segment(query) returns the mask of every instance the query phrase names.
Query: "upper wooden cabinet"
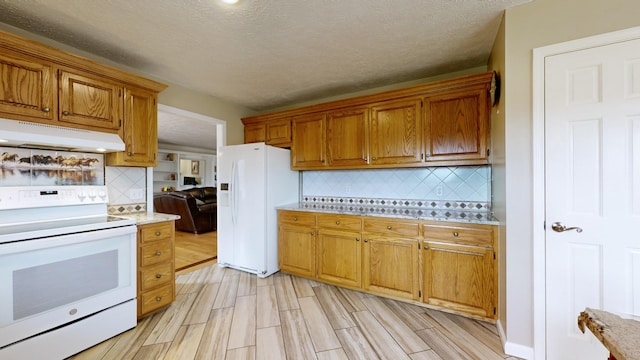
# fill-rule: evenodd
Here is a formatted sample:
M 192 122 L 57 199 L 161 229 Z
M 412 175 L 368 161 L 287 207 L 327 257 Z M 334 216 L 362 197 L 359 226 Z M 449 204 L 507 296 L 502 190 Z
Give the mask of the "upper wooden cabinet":
M 0 117 L 119 134 L 127 146 L 125 152 L 107 154 L 106 165 L 133 166 L 155 166 L 157 147 L 157 95 L 166 85 L 87 59 L 61 51 L 39 43 L 0 31 Z
M 123 118 L 123 85 L 97 78 L 61 70 L 59 70 L 59 109 L 58 118 L 60 122 L 74 124 L 91 126 L 96 128 L 119 129 Z
M 120 135 L 123 139 L 125 143 L 125 152 L 108 153 L 106 157 L 107 164 L 111 166 L 129 166 L 152 167 L 157 166 L 157 97 L 155 93 L 140 89 L 136 89 L 131 88 L 125 90 L 124 103 L 124 116 L 123 125 L 120 130 Z
M 351 108 L 343 110 L 326 113 L 326 146 L 328 166 L 335 167 L 351 166 L 356 167 L 368 164 L 368 145 L 369 141 L 368 136 L 369 112 L 369 108 Z
M 54 102 L 54 95 L 55 73 L 52 65 L 27 55 L 2 49 L 0 53 L 0 112 L 4 117 L 14 115 L 21 119 L 40 119 L 46 121 L 53 121 L 57 106 Z
M 291 136 L 292 128 L 291 119 L 282 119 L 266 123 L 262 122 L 258 123 L 249 124 L 244 127 L 244 142 L 247 143 L 264 142 L 269 145 L 285 148 L 291 147 Z
M 451 92 L 424 98 L 425 130 L 425 154 L 427 162 L 431 163 L 442 162 L 452 163 L 457 161 L 464 165 L 475 164 L 486 164 L 488 160 L 489 116 L 489 104 L 486 87 L 476 86 L 467 90 Z
M 317 168 L 325 166 L 326 160 L 326 151 L 325 132 L 326 126 L 324 114 L 311 114 L 295 117 L 292 122 L 292 132 L 291 163 L 293 169 L 306 168 Z
M 371 165 L 406 164 L 419 164 L 422 160 L 422 139 L 421 134 L 422 122 L 421 99 L 411 99 L 410 100 L 392 101 L 377 104 L 371 107 L 370 144 Z
M 299 170 L 327 169 L 478 165 L 488 163 L 490 124 L 490 90 L 493 73 L 487 72 L 402 89 L 315 105 L 242 119 L 245 126 L 245 142 L 252 137 L 247 134 L 265 132 L 268 126 L 284 119 L 292 118 L 292 168 Z M 299 124 L 309 122 L 312 117 L 318 121 L 314 126 Z M 264 124 L 266 129 L 261 131 L 257 124 Z

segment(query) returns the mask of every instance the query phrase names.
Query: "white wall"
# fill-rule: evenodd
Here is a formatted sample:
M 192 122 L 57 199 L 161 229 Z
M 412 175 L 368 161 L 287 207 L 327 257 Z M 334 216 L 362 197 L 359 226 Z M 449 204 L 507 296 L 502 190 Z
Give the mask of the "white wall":
M 533 313 L 533 294 L 540 289 L 533 289 L 532 242 L 532 189 L 532 50 L 535 48 L 640 25 L 640 0 L 536 0 L 510 9 L 505 12 L 504 35 L 505 59 L 503 73 L 504 122 L 498 125 L 504 128 L 504 138 L 495 140 L 504 143 L 504 185 L 494 182 L 494 192 L 506 194 L 504 203 L 498 201 L 493 205 L 503 207 L 495 210 L 506 215 L 506 312 L 503 320 L 508 343 L 511 348 L 524 353 L 514 355 L 531 357 L 527 351 L 533 348 L 534 341 L 533 322 L 534 316 L 545 316 Z M 544 354 L 536 354 L 536 358 L 544 358 Z

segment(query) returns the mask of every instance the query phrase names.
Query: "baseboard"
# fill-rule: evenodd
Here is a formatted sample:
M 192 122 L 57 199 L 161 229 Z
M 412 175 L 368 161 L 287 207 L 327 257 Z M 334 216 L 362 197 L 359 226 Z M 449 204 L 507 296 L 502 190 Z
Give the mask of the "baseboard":
M 507 355 L 529 360 L 534 359 L 534 349 L 531 347 L 525 346 L 518 344 L 513 343 L 506 340 L 506 336 L 501 322 L 497 320 L 496 325 L 498 332 L 503 348 L 503 350 Z

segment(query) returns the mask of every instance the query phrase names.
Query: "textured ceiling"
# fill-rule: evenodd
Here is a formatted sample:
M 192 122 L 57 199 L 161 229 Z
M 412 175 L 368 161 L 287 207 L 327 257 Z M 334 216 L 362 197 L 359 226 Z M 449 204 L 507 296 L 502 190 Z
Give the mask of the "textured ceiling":
M 233 6 L 214 0 L 0 0 L 0 22 L 5 23 L 128 66 L 146 74 L 258 111 L 263 111 L 291 104 L 408 81 L 485 65 L 487 61 L 504 9 L 530 0 L 243 0 Z

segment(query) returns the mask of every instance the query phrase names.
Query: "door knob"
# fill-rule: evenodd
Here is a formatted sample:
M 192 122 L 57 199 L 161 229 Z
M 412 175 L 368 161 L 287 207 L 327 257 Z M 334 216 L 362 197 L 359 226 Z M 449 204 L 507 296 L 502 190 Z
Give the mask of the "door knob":
M 561 223 L 562 222 L 554 222 L 552 225 L 552 230 L 556 232 L 563 232 L 572 230 L 576 230 L 576 232 L 580 233 L 583 231 L 582 228 L 578 227 L 568 227 L 568 228 Z

